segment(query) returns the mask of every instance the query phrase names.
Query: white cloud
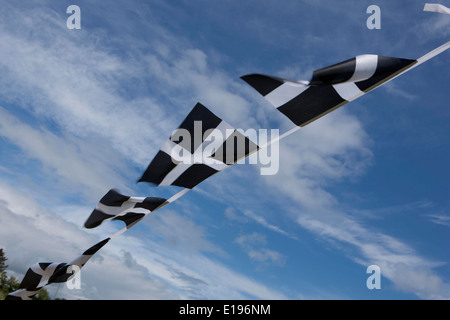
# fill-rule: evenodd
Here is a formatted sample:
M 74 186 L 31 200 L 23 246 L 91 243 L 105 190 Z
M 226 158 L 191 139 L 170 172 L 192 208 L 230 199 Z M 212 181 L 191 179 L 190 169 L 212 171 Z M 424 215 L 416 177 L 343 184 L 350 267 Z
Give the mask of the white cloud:
M 236 238 L 234 241 L 242 246 L 253 245 L 264 245 L 267 243 L 265 235 L 258 233 L 254 232 L 252 233 L 247 235 L 243 235 Z
M 69 192 L 75 190 L 84 190 L 86 197 L 92 198 L 92 194 L 96 195 L 96 199 L 112 186 L 124 188 L 123 177 L 118 173 L 124 165 L 119 159 L 118 155 L 100 141 L 85 141 L 72 136 L 57 135 L 45 129 L 34 128 L 22 122 L 0 107 L 0 136 L 4 137 L 21 149 L 24 156 L 21 158 L 24 166 L 29 168 L 14 173 L 15 179 L 20 179 L 35 169 L 32 163 L 28 165 L 26 159 L 37 159 L 42 163 L 43 167 L 42 171 L 47 172 L 56 182 L 56 186 Z
M 448 16 L 441 14 L 427 13 L 423 13 L 428 15 L 429 19 L 427 19 L 426 23 L 423 23 L 415 27 L 420 35 L 424 34 L 430 37 L 430 36 L 444 38 L 450 34 L 450 19 L 448 19 Z
M 268 229 L 294 239 L 296 239 L 296 237 L 295 236 L 290 234 L 282 229 L 278 226 L 268 223 L 264 217 L 260 216 L 249 210 L 243 210 L 245 216 L 253 220 Z
M 369 147 L 371 142 L 358 119 L 348 113 L 343 108 L 320 119 L 290 136 L 280 143 L 280 169 L 278 175 L 263 177 L 263 181 L 299 202 L 306 208 L 325 208 L 332 207 L 336 202 L 335 197 L 324 188 L 335 181 L 358 178 L 371 165 L 373 156 Z
M 8 26 L 0 37 L 5 46 L 0 49 L 0 68 L 4 76 L 1 81 L 2 98 L 18 103 L 41 119 L 49 119 L 56 122 L 60 129 L 85 139 L 94 135 L 105 138 L 131 161 L 141 165 L 147 162 L 154 149 L 153 142 L 169 134 L 165 130 L 173 125 L 167 112 L 152 99 L 135 92 L 136 96 L 130 96 L 135 81 L 140 75 L 144 75 L 139 61 L 124 58 L 112 53 L 110 48 L 94 37 L 70 37 L 65 30 L 58 27 L 62 16 L 52 15 L 44 9 L 37 9 L 32 12 L 33 20 L 27 19 L 27 10 L 19 11 L 15 8 L 11 8 L 11 14 L 15 14 L 20 27 L 15 29 Z M 39 24 L 43 30 L 30 39 L 27 35 L 26 29 L 32 30 L 34 24 Z
M 223 253 L 222 250 L 208 240 L 207 239 L 207 233 L 204 228 L 196 224 L 192 219 L 193 217 L 184 216 L 173 211 L 165 210 L 162 214 L 157 214 L 149 216 L 144 223 L 146 225 L 153 231 L 155 235 L 162 237 L 169 247 L 173 247 L 182 248 L 191 252 L 204 251 L 208 252 Z
M 446 290 L 446 286 L 440 277 L 433 272 L 433 268 L 441 265 L 441 263 L 430 261 L 415 251 L 412 247 L 401 241 L 380 231 L 372 230 L 358 222 L 347 214 L 336 210 L 329 211 L 325 210 L 298 214 L 298 223 L 306 229 L 316 234 L 322 239 L 336 245 L 352 259 L 366 267 L 373 264 L 380 266 L 382 275 L 390 280 L 394 285 L 396 289 L 415 294 L 424 299 L 436 299 L 448 298 L 450 293 Z M 337 244 L 346 244 L 348 249 L 343 248 Z
M 237 221 L 243 223 L 244 223 L 248 222 L 248 218 L 245 217 L 245 215 L 239 215 L 234 208 L 230 207 L 229 207 L 225 209 L 225 217 L 230 220 L 233 221 Z
M 414 265 L 399 262 L 390 267 L 393 273 L 390 278 L 393 282 L 396 288 L 396 289 L 407 292 L 411 292 L 424 299 L 449 299 L 450 292 L 446 288 L 441 278 L 433 273 L 428 267 L 418 267 Z
M 157 244 L 151 245 L 150 243 L 151 250 L 141 252 L 147 254 L 139 254 L 139 263 L 147 267 L 149 271 L 159 278 L 163 279 L 174 287 L 181 291 L 179 293 L 182 299 L 200 298 L 201 299 L 289 299 L 289 297 L 276 289 L 268 287 L 256 280 L 241 273 L 235 271 L 222 264 L 197 253 L 192 253 L 188 254 L 175 251 L 170 251 L 165 247 L 160 248 Z M 158 251 L 158 258 L 153 260 L 152 256 L 154 251 Z M 195 291 L 195 295 L 191 294 Z
M 266 236 L 259 233 L 254 232 L 247 235 L 241 235 L 235 239 L 235 243 L 239 244 L 247 253 L 250 259 L 264 264 L 271 263 L 279 266 L 283 266 L 286 262 L 287 258 L 286 256 L 276 251 L 269 249 L 265 247 L 267 243 Z
M 278 252 L 266 248 L 262 248 L 261 249 L 257 249 L 257 250 L 253 249 L 248 252 L 249 257 L 254 260 L 261 262 L 271 262 L 277 265 L 281 266 L 285 264 L 286 257 Z
M 432 214 L 426 216 L 429 217 L 431 222 L 441 225 L 450 227 L 450 216 L 445 215 Z

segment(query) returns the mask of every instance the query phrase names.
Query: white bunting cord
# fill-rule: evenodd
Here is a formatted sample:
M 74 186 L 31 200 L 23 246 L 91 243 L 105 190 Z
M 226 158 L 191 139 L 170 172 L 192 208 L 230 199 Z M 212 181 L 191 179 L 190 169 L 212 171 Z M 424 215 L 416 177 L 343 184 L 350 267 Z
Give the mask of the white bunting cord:
M 144 218 L 145 218 L 146 215 L 145 215 L 127 226 L 116 232 L 116 233 L 109 237 L 111 240 L 117 237 L 125 232 L 140 221 Z
M 56 300 L 57 295 L 60 288 L 61 283 L 59 283 L 57 287 L 56 292 L 55 292 L 53 300 Z
M 155 208 L 151 210 L 145 207 L 138 208 L 145 211 L 139 211 L 133 212 L 143 216 L 138 216 L 135 221 L 130 222 L 125 219 L 127 226 L 113 234 L 112 236 L 95 245 L 89 249 L 80 257 L 69 264 L 81 267 L 102 247 L 111 240 L 124 233 L 143 219 L 150 213 L 163 207 L 168 204 L 173 202 L 179 199 L 189 192 L 193 188 L 184 188 L 184 189 L 175 194 Z M 450 42 L 448 42 L 431 51 L 420 58 L 413 64 L 397 72 L 377 86 L 375 88 L 384 84 L 404 73 L 416 67 L 432 58 L 450 48 Z M 258 151 L 278 142 L 294 133 L 298 131 L 303 126 L 297 125 L 288 131 L 251 151 L 239 160 L 243 159 Z M 29 299 L 38 291 L 29 291 L 26 289 L 20 289 L 10 294 L 9 296 L 24 299 Z M 352 94 L 356 92 L 355 88 L 346 86 L 338 86 L 338 90 L 344 95 L 354 97 Z M 50 283 L 54 283 L 55 279 L 50 281 L 51 277 L 49 277 L 47 283 L 43 283 L 42 287 Z M 60 281 L 54 297 L 56 298 L 56 296 L 59 291 L 61 282 L 58 278 L 56 282 Z M 431 10 L 442 10 L 442 8 L 428 7 Z M 218 172 L 220 172 L 233 165 L 228 165 Z M 40 290 L 39 284 L 35 289 Z M 358 93 L 358 97 L 365 93 Z M 135 202 L 137 197 L 132 197 Z M 52 266 L 56 267 L 56 264 L 52 264 Z M 162 201 L 163 199 L 156 199 Z M 31 267 L 30 270 L 34 271 Z
M 131 223 L 111 236 L 110 239 L 113 239 L 117 237 L 122 234 L 146 217 L 147 215 L 168 204 L 171 203 L 180 198 L 184 195 L 189 191 L 192 189 L 185 188 L 168 199 L 162 204 L 149 213 L 147 213 L 142 217 Z
M 393 77 L 386 82 L 388 82 L 392 80 L 406 72 L 411 70 L 415 68 L 434 57 L 445 51 L 450 48 L 450 41 L 433 50 L 429 52 L 421 57 L 417 59 L 417 63 L 416 63 L 409 68 L 403 71 L 397 75 Z

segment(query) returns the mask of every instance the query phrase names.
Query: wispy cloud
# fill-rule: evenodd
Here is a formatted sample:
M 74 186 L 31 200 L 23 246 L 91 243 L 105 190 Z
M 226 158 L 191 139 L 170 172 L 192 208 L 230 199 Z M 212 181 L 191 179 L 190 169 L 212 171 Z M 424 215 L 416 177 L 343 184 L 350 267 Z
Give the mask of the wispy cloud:
M 440 277 L 433 272 L 433 268 L 442 264 L 430 261 L 416 252 L 415 250 L 405 243 L 381 232 L 373 231 L 363 226 L 354 220 L 350 218 L 344 213 L 336 211 L 328 214 L 317 216 L 317 212 L 313 215 L 299 216 L 298 220 L 299 224 L 314 233 L 320 236 L 322 240 L 338 241 L 338 243 L 350 245 L 354 249 L 351 253 L 347 253 L 354 261 L 366 266 L 374 264 L 380 266 L 382 275 L 390 280 L 398 290 L 413 293 L 424 299 L 439 299 L 448 298 L 449 294 L 443 281 Z
M 266 228 L 270 230 L 278 233 L 291 238 L 296 239 L 296 236 L 290 234 L 282 229 L 278 226 L 268 223 L 264 217 L 260 216 L 249 210 L 244 210 L 244 215 L 254 221 Z
M 365 218 L 376 219 L 384 218 L 387 216 L 398 214 L 415 212 L 419 210 L 420 211 L 431 210 L 434 206 L 433 202 L 426 200 L 420 200 L 413 202 L 402 204 L 377 208 L 365 209 L 349 209 L 347 212 L 352 214 L 356 216 L 364 216 Z
M 326 190 L 326 186 L 343 179 L 358 179 L 372 163 L 373 155 L 370 149 L 371 141 L 359 120 L 344 109 L 340 109 L 303 128 L 292 136 L 284 140 L 280 145 L 280 152 L 283 156 L 280 160 L 280 169 L 276 176 L 262 177 L 264 182 L 299 202 L 306 208 L 322 208 L 332 207 L 336 202 L 335 197 Z
M 61 129 L 84 139 L 93 134 L 103 137 L 113 146 L 135 163 L 142 163 L 149 158 L 147 152 L 143 147 L 142 141 L 147 141 L 146 146 L 151 149 L 152 145 L 147 142 L 159 137 L 160 127 L 167 127 L 170 123 L 152 99 L 126 98 L 121 94 L 120 86 L 130 84 L 130 78 L 137 67 L 129 60 L 125 60 L 110 52 L 106 46 L 100 46 L 92 40 L 68 37 L 63 29 L 58 27 L 61 17 L 50 15 L 43 10 L 36 10 L 33 14 L 34 19 L 44 30 L 31 39 L 24 34 L 7 28 L 8 32 L 2 32 L 1 41 L 9 44 L 0 50 L 2 61 L 0 66 L 4 75 L 1 88 L 2 97 L 19 104 L 39 118 L 54 121 Z M 19 21 L 24 21 L 20 29 L 27 27 L 32 28 L 32 22 L 22 18 L 27 12 L 18 13 L 16 8 L 11 8 L 12 12 L 16 14 Z M 154 126 L 147 126 L 147 119 L 156 119 Z
M 88 142 L 73 136 L 58 135 L 45 129 L 35 128 L 21 121 L 0 106 L 0 135 L 21 149 L 23 165 L 28 168 L 22 172 L 18 171 L 14 173 L 15 179 L 22 178 L 31 172 L 36 172 L 36 165 L 26 159 L 37 159 L 43 164 L 43 171 L 49 173 L 49 178 L 44 175 L 36 183 L 41 184 L 48 181 L 67 191 L 84 190 L 84 196 L 92 200 L 92 194 L 96 199 L 112 186 L 116 186 L 120 188 L 125 188 L 124 179 L 120 173 L 124 163 L 108 146 L 99 141 L 92 141 Z
M 437 224 L 450 227 L 450 216 L 446 215 L 430 214 L 432 215 L 427 215 L 427 216 L 430 220 L 432 222 L 436 224 Z
M 247 235 L 242 235 L 236 238 L 235 241 L 238 244 L 245 250 L 250 258 L 251 259 L 257 262 L 265 264 L 269 263 L 274 264 L 278 266 L 283 266 L 286 262 L 286 256 L 276 251 L 266 248 L 267 242 L 266 237 L 262 234 L 254 232 L 254 233 Z
M 201 251 L 208 252 L 214 252 L 219 254 L 223 254 L 222 250 L 207 239 L 207 231 L 195 223 L 192 219 L 192 217 L 182 215 L 173 211 L 164 210 L 163 214 L 152 215 L 142 223 L 147 225 L 157 236 L 162 237 L 169 247 L 175 247 L 192 252 L 197 252 Z

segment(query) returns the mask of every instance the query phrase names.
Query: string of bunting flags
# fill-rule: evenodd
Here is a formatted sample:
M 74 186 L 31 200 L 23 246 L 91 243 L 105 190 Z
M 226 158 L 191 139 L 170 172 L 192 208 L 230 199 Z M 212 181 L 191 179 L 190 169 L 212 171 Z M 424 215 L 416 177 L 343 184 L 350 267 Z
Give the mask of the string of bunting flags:
M 30 300 L 42 288 L 52 283 L 63 283 L 69 281 L 89 260 L 95 254 L 110 241 L 128 230 L 151 213 L 182 197 L 203 181 L 267 146 L 290 135 L 310 123 L 382 85 L 400 75 L 416 67 L 448 49 L 450 42 L 448 42 L 415 60 L 375 55 L 363 55 L 314 71 L 310 81 L 299 81 L 259 74 L 251 74 L 240 77 L 258 92 L 279 111 L 295 124 L 293 128 L 263 146 L 259 146 L 201 104 L 197 103 L 181 124 L 153 158 L 138 182 L 150 183 L 156 186 L 176 186 L 185 188 L 168 199 L 153 197 L 139 197 L 127 196 L 114 189 L 109 190 L 102 198 L 84 223 L 84 227 L 89 229 L 96 228 L 108 220 L 123 221 L 125 227 L 109 237 L 95 244 L 69 263 L 40 262 L 31 266 L 26 273 L 18 290 L 9 294 L 5 299 Z M 202 133 L 196 135 L 196 130 Z

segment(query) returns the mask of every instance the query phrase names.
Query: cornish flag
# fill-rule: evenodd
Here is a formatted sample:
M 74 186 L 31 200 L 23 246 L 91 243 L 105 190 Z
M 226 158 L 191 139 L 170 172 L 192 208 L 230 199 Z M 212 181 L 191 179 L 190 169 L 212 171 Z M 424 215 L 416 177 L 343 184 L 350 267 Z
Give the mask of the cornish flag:
M 415 65 L 418 60 L 413 60 L 373 55 L 361 55 L 354 58 L 314 71 L 311 81 L 296 81 L 258 74 L 252 74 L 240 77 L 255 89 L 297 126 L 304 126 L 370 91 L 386 82 Z
M 221 171 L 258 150 L 258 146 L 226 122 L 221 119 L 204 106 L 198 103 L 153 159 L 138 182 L 149 182 L 161 186 L 173 185 L 191 189 L 198 184 L 216 173 Z
M 4 299 L 9 300 L 30 300 L 38 293 L 40 289 L 49 284 L 54 283 L 63 283 L 68 281 L 74 276 L 76 272 L 80 270 L 94 254 L 109 242 L 110 238 L 108 238 L 94 245 L 87 250 L 80 256 L 71 262 L 69 263 L 63 263 L 41 262 L 35 264 L 30 267 L 26 273 L 17 291 L 11 293 Z M 79 267 L 70 269 L 71 266 Z
M 123 221 L 126 225 L 129 228 L 146 215 L 159 207 L 166 202 L 166 199 L 154 197 L 132 197 L 123 195 L 112 188 L 99 202 L 96 207 L 86 221 L 84 226 L 87 228 L 94 228 L 100 225 L 104 220 L 118 220 Z

